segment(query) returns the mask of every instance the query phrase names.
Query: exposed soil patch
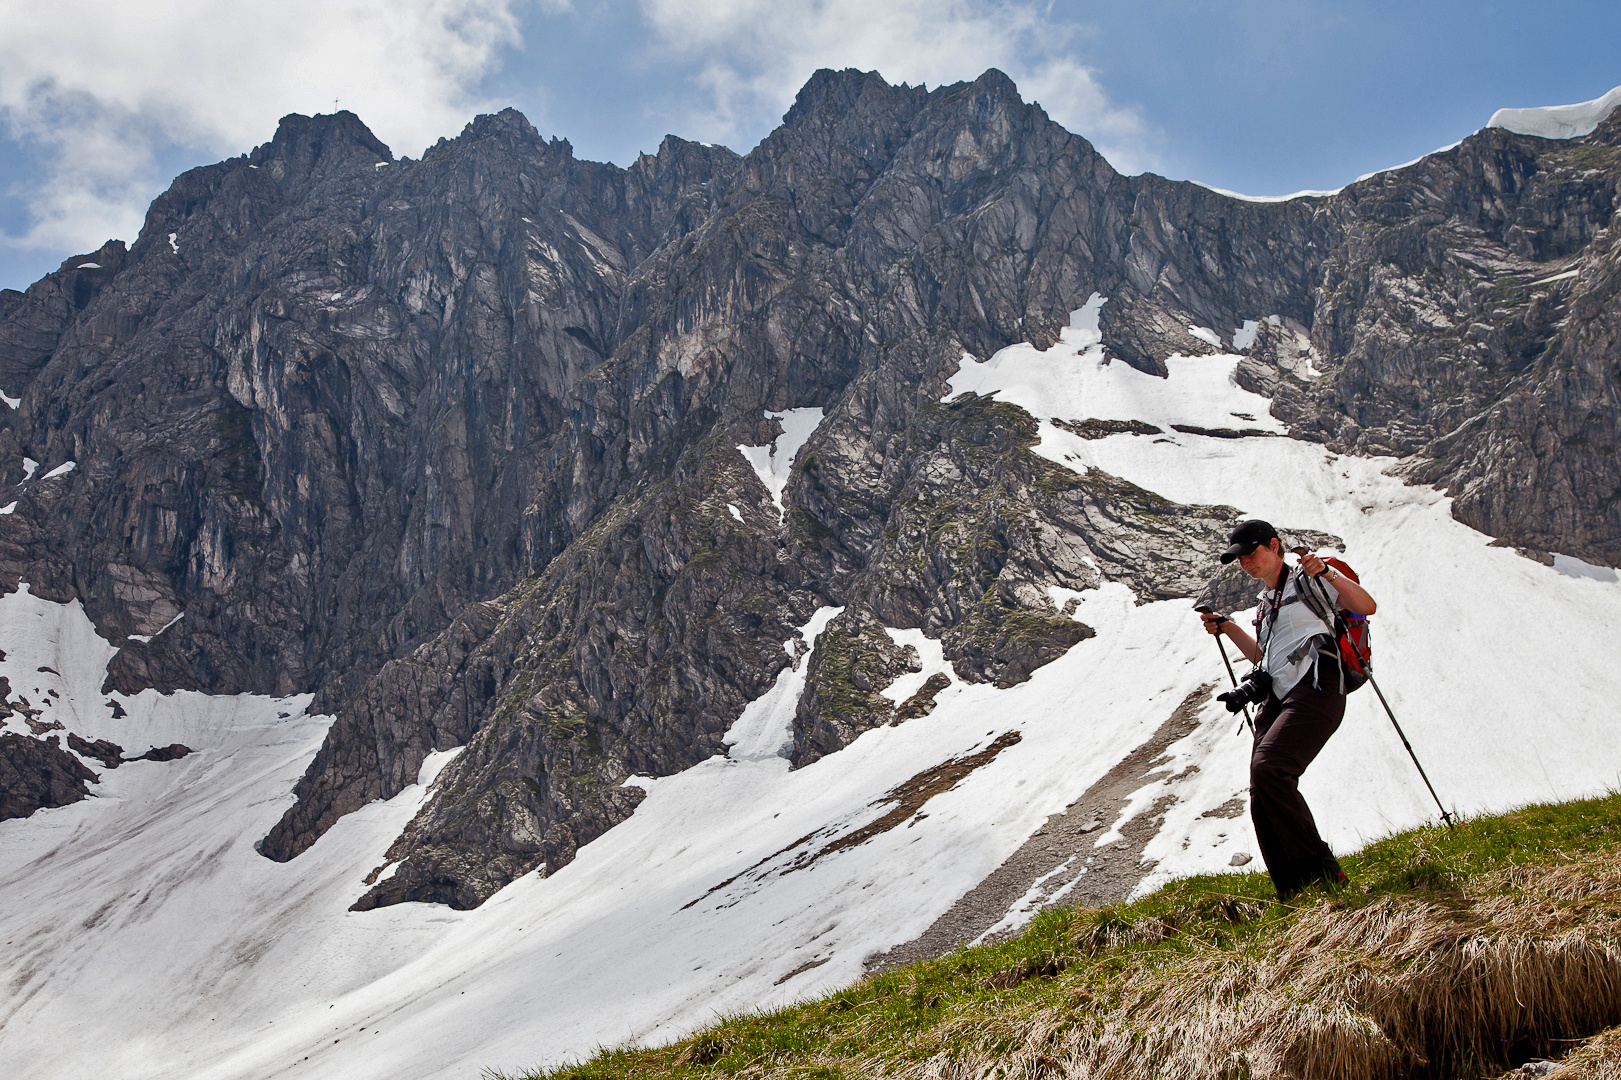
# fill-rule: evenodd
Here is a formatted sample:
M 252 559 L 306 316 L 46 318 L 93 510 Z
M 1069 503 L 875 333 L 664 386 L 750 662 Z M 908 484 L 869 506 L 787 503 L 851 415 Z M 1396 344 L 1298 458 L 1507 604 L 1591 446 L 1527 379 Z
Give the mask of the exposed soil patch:
M 1155 733 L 1060 813 L 1051 816 L 1014 854 L 914 940 L 867 958 L 868 970 L 883 969 L 940 955 L 979 938 L 1004 919 L 1021 901 L 1038 907 L 1060 898 L 1066 903 L 1098 904 L 1123 900 L 1154 865 L 1141 863 L 1143 850 L 1157 832 L 1173 796 L 1167 796 L 1121 828 L 1123 839 L 1094 850 L 1090 836 L 1120 817 L 1130 798 L 1148 782 L 1170 746 L 1196 730 L 1200 708 L 1218 684 L 1209 682 L 1187 696 Z M 1018 933 L 1022 926 L 991 936 L 990 941 Z
M 781 985 L 800 974 L 826 964 L 832 957 L 828 956 L 803 963 L 776 980 L 773 985 Z
M 875 820 L 832 841 L 813 853 L 803 852 L 788 865 L 774 872 L 782 875 L 806 868 L 824 856 L 861 844 L 912 819 L 931 798 L 950 789 L 975 770 L 989 763 L 1003 750 L 1020 742 L 1023 736 L 1016 730 L 1001 735 L 983 750 L 971 755 L 952 759 L 919 773 L 891 790 L 871 805 L 893 804 L 892 808 Z M 706 893 L 682 906 L 685 910 L 786 854 L 807 845 L 818 837 L 834 831 L 830 829 L 819 829 L 802 837 L 709 889 Z
M 920 773 L 893 789 L 873 805 L 895 804 L 890 810 L 874 821 L 833 841 L 808 858 L 790 868 L 795 871 L 810 865 L 822 857 L 865 842 L 904 823 L 920 811 L 925 803 L 936 795 L 949 790 L 969 774 L 993 760 L 1001 751 L 1020 742 L 1022 737 L 1019 731 L 1010 731 L 1001 735 L 984 750 L 972 755 L 951 760 Z

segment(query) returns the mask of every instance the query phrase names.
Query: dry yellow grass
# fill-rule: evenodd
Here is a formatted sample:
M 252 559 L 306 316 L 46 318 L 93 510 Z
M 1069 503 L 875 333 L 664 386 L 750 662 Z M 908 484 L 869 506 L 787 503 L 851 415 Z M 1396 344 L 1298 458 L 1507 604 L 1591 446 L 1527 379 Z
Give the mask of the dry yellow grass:
M 1457 830 L 1423 828 L 1381 840 L 1345 860 L 1358 888 L 1284 907 L 1262 899 L 1270 890 L 1260 875 L 1187 879 L 1121 909 L 1047 911 L 1014 941 L 957 952 L 869 977 L 829 996 L 767 1013 L 740 1013 L 667 1047 L 603 1049 L 588 1060 L 530 1076 L 530 1080 L 851 1080 L 883 1077 L 901 1080 L 1374 1080 L 1621 1079 L 1621 793 L 1592 800 L 1536 807 L 1461 823 Z M 1503 1073 L 1510 1063 L 1559 1058 L 1558 1071 L 1532 1070 Z
M 1621 1028 L 1613 1028 L 1590 1040 L 1567 1056 L 1553 1072 L 1546 1074 L 1547 1080 L 1617 1080 L 1621 1075 Z
M 1077 986 L 1073 1004 L 1023 1016 L 991 1015 L 974 1006 L 944 1020 L 933 1033 L 940 1050 L 921 1062 L 868 1063 L 879 1074 L 917 1080 L 970 1080 L 1060 1078 L 1079 1080 L 1367 1080 L 1494 1075 L 1508 1053 L 1550 1055 L 1566 1049 L 1571 1032 L 1592 1032 L 1621 1022 L 1621 856 L 1606 854 L 1555 867 L 1521 867 L 1475 879 L 1457 893 L 1425 899 L 1389 895 L 1363 905 L 1326 899 L 1270 934 L 1259 935 L 1238 950 L 1197 947 L 1171 960 L 1148 955 L 1100 985 Z M 1161 939 L 1176 932 L 1173 920 L 1088 930 L 1082 947 L 1105 948 L 1123 942 Z M 1612 1062 L 1590 1075 L 1618 1076 Z

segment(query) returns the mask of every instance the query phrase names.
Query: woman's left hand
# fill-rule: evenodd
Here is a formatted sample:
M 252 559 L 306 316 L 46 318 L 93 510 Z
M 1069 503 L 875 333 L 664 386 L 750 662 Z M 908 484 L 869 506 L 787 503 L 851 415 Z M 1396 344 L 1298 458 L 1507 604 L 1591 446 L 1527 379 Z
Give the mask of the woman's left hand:
M 1300 568 L 1315 579 L 1327 571 L 1327 564 L 1316 554 L 1307 552 L 1302 554 L 1300 558 Z

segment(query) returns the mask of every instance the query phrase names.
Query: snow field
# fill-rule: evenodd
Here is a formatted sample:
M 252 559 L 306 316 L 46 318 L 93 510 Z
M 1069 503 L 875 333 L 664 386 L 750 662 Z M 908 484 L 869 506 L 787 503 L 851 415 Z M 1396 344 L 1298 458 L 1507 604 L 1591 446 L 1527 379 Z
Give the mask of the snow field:
M 856 980 L 867 956 L 913 938 L 1161 725 L 1191 692 L 1226 676 L 1188 601 L 1141 603 L 1122 585 L 1048 593 L 1098 633 L 1009 690 L 952 680 L 929 716 L 867 732 L 846 749 L 793 772 L 783 759 L 810 649 L 838 608 L 822 608 L 784 647 L 797 662 L 731 726 L 728 752 L 671 777 L 631 780 L 649 792 L 637 811 L 550 878 L 524 877 L 472 912 L 409 904 L 360 914 L 345 910 L 427 792 L 422 785 L 348 816 L 291 864 L 272 864 L 251 850 L 285 808 L 330 719 L 305 715 L 306 700 L 145 694 L 119 700 L 130 715 L 114 722 L 98 687 L 113 648 L 95 636 L 78 605 L 49 605 L 23 591 L 0 599 L 0 673 L 31 690 L 36 666 L 54 666 L 81 735 L 114 739 L 133 752 L 178 739 L 200 752 L 175 763 L 133 763 L 103 774 L 95 799 L 0 825 L 0 940 L 15 942 L 17 978 L 0 990 L 0 1073 L 10 1076 L 419 1078 L 562 1063 L 605 1043 L 667 1041 L 730 1012 L 778 1005 Z M 967 358 L 951 384 L 1027 407 L 1041 422 L 1041 454 L 1079 471 L 1098 467 L 1180 502 L 1229 504 L 1280 526 L 1336 533 L 1376 599 L 1374 670 L 1443 797 L 1465 813 L 1595 793 L 1621 782 L 1621 751 L 1614 729 L 1614 636 L 1621 627 L 1621 583 L 1612 572 L 1560 556 L 1552 569 L 1513 554 L 1451 519 L 1446 498 L 1384 474 L 1391 462 L 1340 457 L 1287 438 L 1216 439 L 1173 432 L 1170 423 L 1283 431 L 1262 400 L 1231 383 L 1237 357 L 1172 358 L 1164 381 L 1103 357 L 1094 296 L 1048 353 L 1017 345 L 981 363 Z M 1143 888 L 1184 873 L 1226 871 L 1234 853 L 1255 854 L 1248 818 L 1203 816 L 1245 793 L 1248 746 L 1234 719 L 1212 701 L 1125 811 L 1074 857 L 1113 841 L 1130 818 L 1159 806 L 1166 818 L 1145 856 L 1158 861 Z M 1353 695 L 1345 724 L 1301 784 L 1328 838 L 1339 850 L 1434 817 L 1434 808 L 1370 689 Z M 921 772 L 978 751 L 1013 729 L 1022 738 L 905 821 L 857 846 L 813 858 L 834 840 L 886 814 L 885 793 Z M 949 664 L 920 630 L 893 629 L 894 641 L 917 648 L 924 665 L 882 691 L 899 702 Z M 1166 428 L 1166 435 L 1079 439 L 1048 420 L 1137 419 Z M 784 416 L 784 433 L 755 466 L 780 478 L 816 425 L 808 417 Z
M 1450 501 L 1433 489 L 1407 486 L 1387 473 L 1394 460 L 1339 457 L 1311 444 L 1280 438 L 1221 439 L 1178 433 L 1085 440 L 1045 423 L 1037 453 L 1077 471 L 1099 468 L 1179 502 L 1230 505 L 1281 528 L 1315 528 L 1344 538 L 1347 557 L 1382 606 L 1374 619 L 1374 673 L 1448 808 L 1487 813 L 1527 802 L 1578 797 L 1621 785 L 1621 741 L 1614 724 L 1613 640 L 1621 628 L 1621 591 L 1614 572 L 1559 555 L 1553 570 L 1521 557 L 1451 519 Z M 1301 782 L 1327 840 L 1341 851 L 1436 816 L 1436 809 L 1370 688 L 1350 697 L 1344 726 Z M 1163 780 L 1141 791 L 1125 817 L 1144 811 L 1165 793 L 1179 796 L 1145 857 L 1160 863 L 1138 891 L 1147 891 L 1173 876 L 1222 870 L 1234 840 L 1254 844 L 1246 822 L 1198 817 L 1247 786 L 1247 739 L 1218 736 L 1213 722 L 1174 748 Z M 1237 358 L 1211 357 L 1171 363 L 1169 384 L 1151 408 L 1105 394 L 1079 395 L 1070 405 L 1073 419 L 1126 417 L 1209 426 L 1209 410 L 1249 411 L 1257 397 L 1214 378 L 1233 369 Z M 1025 344 L 1004 350 L 973 371 L 971 387 L 1034 411 L 1053 411 L 1078 382 L 1062 343 L 1043 355 Z M 1077 365 L 1083 379 L 1111 372 L 1120 393 L 1140 393 L 1139 374 L 1122 365 Z M 1205 645 L 1211 672 L 1226 679 L 1212 643 Z M 1217 705 L 1206 716 L 1226 719 Z

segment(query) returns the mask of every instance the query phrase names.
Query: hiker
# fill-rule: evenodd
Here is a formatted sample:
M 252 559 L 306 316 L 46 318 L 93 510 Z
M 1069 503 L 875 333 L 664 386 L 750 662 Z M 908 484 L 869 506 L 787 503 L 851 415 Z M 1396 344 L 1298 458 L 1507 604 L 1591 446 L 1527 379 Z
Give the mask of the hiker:
M 1219 558 L 1224 564 L 1236 560 L 1249 576 L 1264 584 L 1253 637 L 1223 615 L 1207 611 L 1200 613 L 1209 634 L 1226 636 L 1257 667 L 1230 696 L 1258 702 L 1250 769 L 1251 815 L 1261 854 L 1281 901 L 1286 900 L 1316 881 L 1343 885 L 1349 880 L 1318 832 L 1313 816 L 1298 789 L 1298 780 L 1340 725 L 1346 705 L 1346 673 L 1332 624 L 1315 611 L 1323 594 L 1342 610 L 1365 617 L 1374 613 L 1376 602 L 1361 586 L 1314 554 L 1302 552 L 1298 569 L 1287 566 L 1278 532 L 1264 520 L 1243 521 L 1230 535 L 1230 546 Z

